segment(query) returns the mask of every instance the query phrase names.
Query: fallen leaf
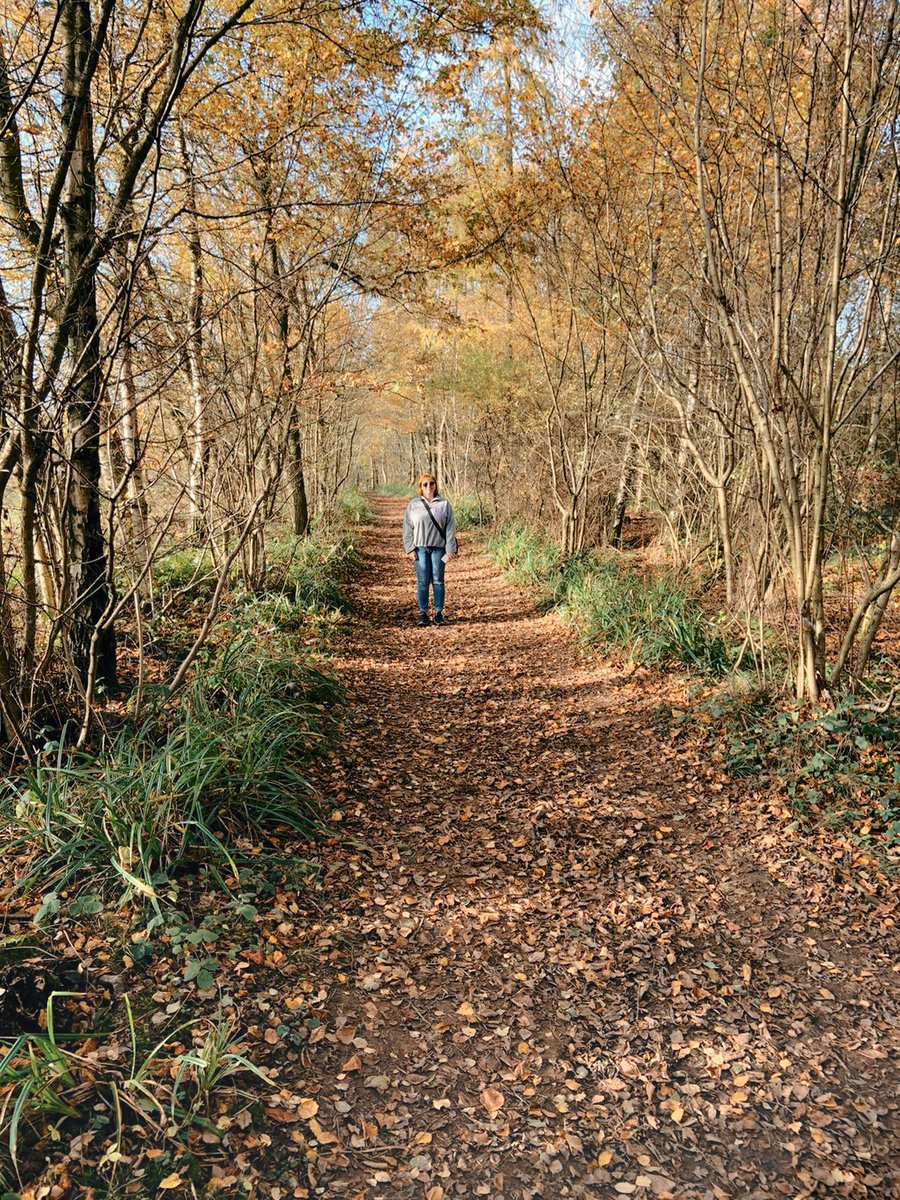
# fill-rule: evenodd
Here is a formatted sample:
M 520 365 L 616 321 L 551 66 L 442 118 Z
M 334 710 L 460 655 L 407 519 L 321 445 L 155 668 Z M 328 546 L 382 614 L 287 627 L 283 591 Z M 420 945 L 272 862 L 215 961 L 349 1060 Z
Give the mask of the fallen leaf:
M 267 1107 L 266 1112 L 267 1116 L 280 1123 L 284 1124 L 297 1122 L 303 1119 L 300 1113 L 280 1107 Z
M 651 1189 L 655 1195 L 665 1195 L 675 1192 L 676 1186 L 675 1182 L 665 1177 L 657 1175 L 650 1176 L 651 1181 L 650 1185 Z
M 324 1129 L 314 1117 L 309 1120 L 309 1127 L 313 1135 L 320 1144 L 338 1144 L 339 1138 L 333 1133 Z
M 482 1091 L 480 1096 L 481 1102 L 490 1117 L 493 1118 L 496 1114 L 503 1106 L 505 1102 L 505 1097 L 501 1092 L 493 1088 L 487 1088 Z
M 161 1190 L 171 1190 L 179 1187 L 183 1185 L 183 1180 L 179 1174 L 176 1172 L 167 1176 L 159 1182 L 158 1187 Z

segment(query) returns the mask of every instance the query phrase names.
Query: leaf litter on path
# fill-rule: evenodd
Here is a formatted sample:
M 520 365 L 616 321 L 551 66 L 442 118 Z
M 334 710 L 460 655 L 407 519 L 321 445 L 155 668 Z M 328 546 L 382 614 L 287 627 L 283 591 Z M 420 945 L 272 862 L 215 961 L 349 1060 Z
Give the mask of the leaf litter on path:
M 760 801 L 733 788 L 696 746 L 670 744 L 654 731 L 653 708 L 683 686 L 678 680 L 639 676 L 626 683 L 607 663 L 589 659 L 552 616 L 540 615 L 479 556 L 460 557 L 447 572 L 447 626 L 415 628 L 412 580 L 397 539 L 403 505 L 380 500 L 356 594 L 360 618 L 342 661 L 350 698 L 342 743 L 318 783 L 340 813 L 339 833 L 323 851 L 325 882 L 314 912 L 300 903 L 291 937 L 307 949 L 283 967 L 321 996 L 316 1023 L 300 1054 L 266 1053 L 287 1093 L 315 1098 L 304 1129 L 278 1124 L 255 1153 L 262 1194 L 340 1197 L 674 1197 L 685 1199 L 898 1195 L 896 924 L 854 906 L 854 893 L 824 896 L 817 872 L 775 828 Z

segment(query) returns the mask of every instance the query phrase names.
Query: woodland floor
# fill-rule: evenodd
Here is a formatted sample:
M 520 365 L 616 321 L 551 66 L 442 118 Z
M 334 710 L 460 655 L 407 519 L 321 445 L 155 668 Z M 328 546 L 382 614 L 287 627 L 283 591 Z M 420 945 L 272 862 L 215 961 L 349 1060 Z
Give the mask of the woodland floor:
M 341 665 L 350 687 L 346 729 L 320 785 L 334 799 L 343 836 L 326 849 L 321 914 L 304 932 L 314 985 L 313 1032 L 299 1055 L 270 1054 L 285 1090 L 270 1101 L 271 1135 L 218 1171 L 223 1185 L 249 1161 L 275 1195 L 446 1197 L 716 1197 L 899 1196 L 897 927 L 886 909 L 874 910 L 851 890 L 835 890 L 751 795 L 740 795 L 693 751 L 668 744 L 654 729 L 652 681 L 630 680 L 583 652 L 554 617 L 540 615 L 473 550 L 448 568 L 447 626 L 416 629 L 412 571 L 398 548 L 401 503 L 383 499 L 367 542 L 355 597 L 360 615 Z M 270 1026 L 286 999 L 273 978 Z M 287 913 L 286 942 L 297 928 Z

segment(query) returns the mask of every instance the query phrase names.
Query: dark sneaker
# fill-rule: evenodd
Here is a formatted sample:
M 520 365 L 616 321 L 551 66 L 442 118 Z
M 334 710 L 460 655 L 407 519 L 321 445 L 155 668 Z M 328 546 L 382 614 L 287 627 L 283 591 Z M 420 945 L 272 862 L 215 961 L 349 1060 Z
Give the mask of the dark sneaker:
M 434 615 L 433 621 L 435 625 L 444 625 L 444 618 L 442 612 L 438 611 Z
M 427 613 L 421 612 L 419 616 L 417 624 L 421 627 L 429 626 L 430 621 Z

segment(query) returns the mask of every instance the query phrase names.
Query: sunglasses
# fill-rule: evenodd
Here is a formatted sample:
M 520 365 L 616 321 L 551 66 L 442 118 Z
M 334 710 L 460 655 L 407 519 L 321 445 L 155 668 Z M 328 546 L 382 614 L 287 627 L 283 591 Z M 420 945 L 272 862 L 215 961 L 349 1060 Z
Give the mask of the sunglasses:
M 436 487 L 436 483 L 433 481 L 423 481 L 422 486 L 426 488 L 431 488 Z

